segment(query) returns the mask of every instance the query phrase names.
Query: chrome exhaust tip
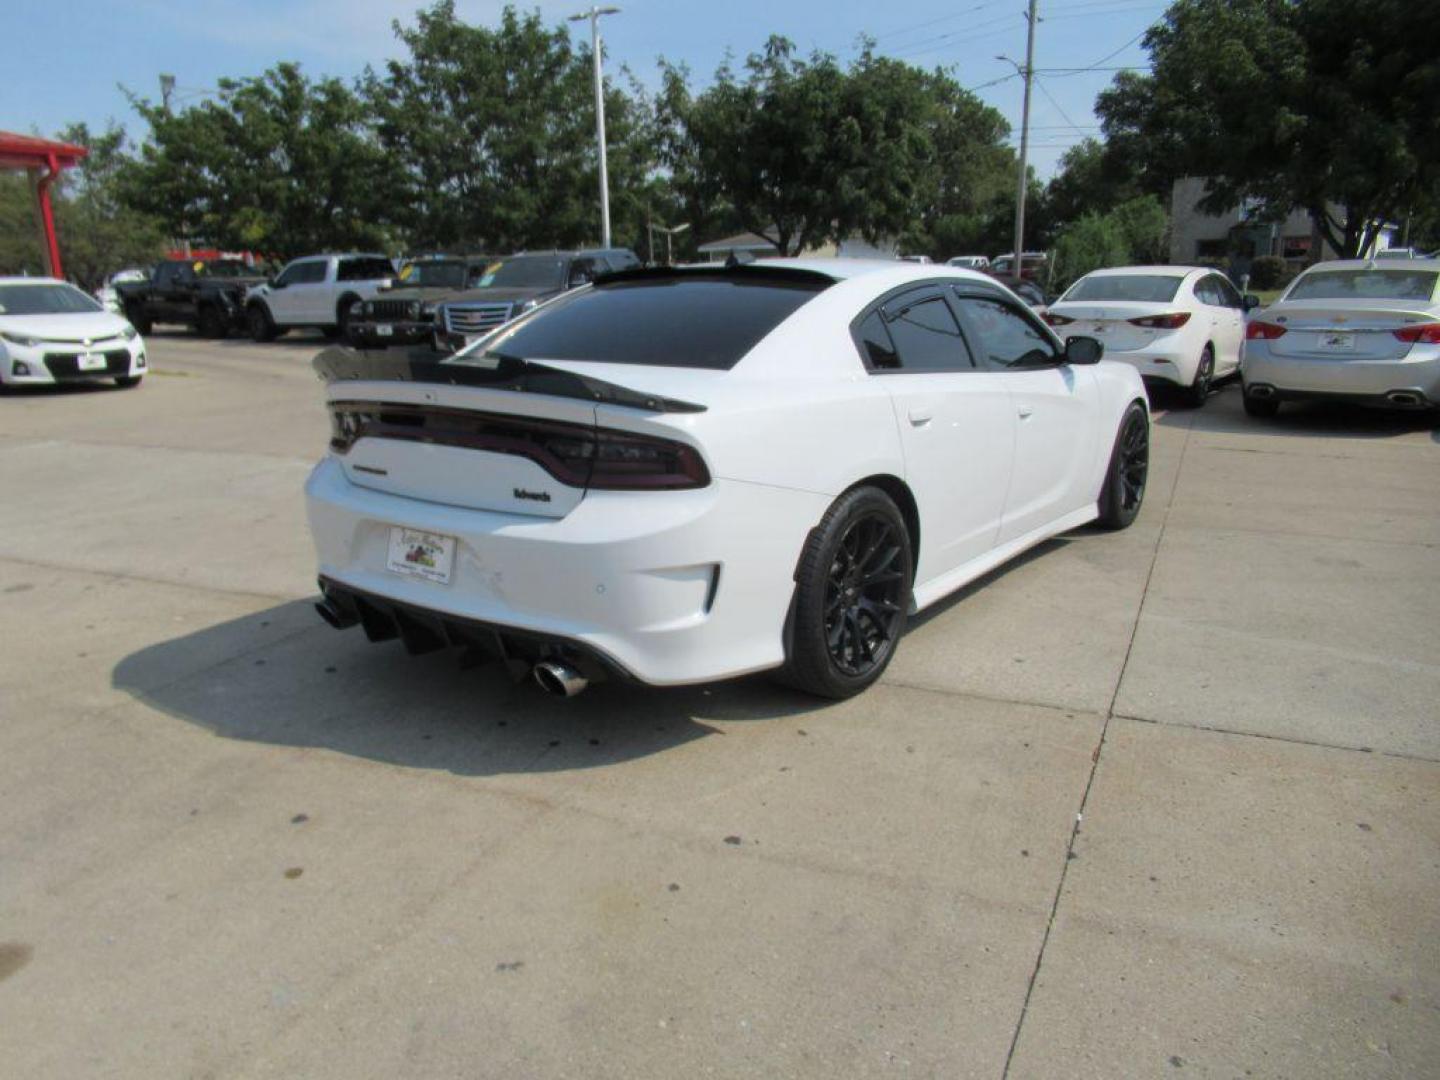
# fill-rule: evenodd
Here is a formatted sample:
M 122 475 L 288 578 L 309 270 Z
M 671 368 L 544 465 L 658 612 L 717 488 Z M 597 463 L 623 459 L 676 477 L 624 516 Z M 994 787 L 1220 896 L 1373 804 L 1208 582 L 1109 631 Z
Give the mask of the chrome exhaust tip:
M 1275 392 L 1274 387 L 1267 384 L 1257 384 L 1246 389 L 1251 397 L 1258 398 L 1269 398 L 1274 396 Z
M 1422 404 L 1422 397 L 1417 393 L 1405 391 L 1393 391 L 1387 394 L 1387 400 L 1392 404 L 1404 407 L 1415 407 Z
M 562 662 L 550 660 L 537 663 L 531 672 L 536 683 L 546 692 L 553 696 L 569 698 L 578 695 L 588 686 L 588 680 L 577 670 Z

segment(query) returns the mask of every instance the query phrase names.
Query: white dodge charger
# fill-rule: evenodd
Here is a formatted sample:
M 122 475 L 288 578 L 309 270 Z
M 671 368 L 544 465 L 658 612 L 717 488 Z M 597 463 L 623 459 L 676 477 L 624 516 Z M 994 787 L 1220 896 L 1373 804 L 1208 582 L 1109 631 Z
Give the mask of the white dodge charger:
M 308 514 L 319 557 L 322 616 L 337 628 L 359 624 L 371 641 L 399 638 L 412 653 L 459 646 L 477 658 L 494 655 L 554 693 L 570 694 L 607 675 L 658 685 L 698 683 L 774 668 L 799 688 L 832 698 L 853 695 L 877 679 L 892 657 L 908 617 L 1046 538 L 1097 519 L 1110 528 L 1128 526 L 1141 506 L 1148 468 L 1149 418 L 1142 381 L 1132 366 L 1100 362 L 1101 345 L 1085 336 L 1062 342 L 999 282 L 976 272 L 910 263 L 772 260 L 742 266 L 621 272 L 549 302 L 452 357 L 364 355 L 334 347 L 316 357 L 332 420 L 331 450 L 307 480 Z

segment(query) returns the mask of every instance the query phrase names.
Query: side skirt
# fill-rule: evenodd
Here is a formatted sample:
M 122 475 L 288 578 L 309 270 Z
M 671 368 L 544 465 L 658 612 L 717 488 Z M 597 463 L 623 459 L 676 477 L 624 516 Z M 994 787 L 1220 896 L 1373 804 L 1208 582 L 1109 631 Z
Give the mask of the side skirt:
M 1092 503 L 1084 506 L 950 571 L 915 587 L 913 591 L 911 614 L 915 613 L 938 601 L 1036 545 L 1050 538 L 1098 519 L 1098 504 Z

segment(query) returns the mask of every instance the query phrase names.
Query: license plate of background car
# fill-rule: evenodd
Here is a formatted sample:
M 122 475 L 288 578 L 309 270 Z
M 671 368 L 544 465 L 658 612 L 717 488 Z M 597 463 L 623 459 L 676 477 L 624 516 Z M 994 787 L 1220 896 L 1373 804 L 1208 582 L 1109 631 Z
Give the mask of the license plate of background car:
M 102 354 L 94 353 L 85 353 L 77 355 L 77 369 L 83 371 L 105 370 L 107 364 L 106 357 Z
M 387 570 L 406 576 L 418 577 L 440 584 L 449 584 L 457 541 L 452 537 L 401 527 L 391 527 L 387 555 Z
M 390 324 L 379 324 L 375 327 L 377 336 L 392 336 L 393 332 L 393 326 Z
M 1341 351 L 1350 351 L 1354 349 L 1354 334 L 1350 332 L 1326 332 L 1321 334 L 1321 347 L 1328 350 Z

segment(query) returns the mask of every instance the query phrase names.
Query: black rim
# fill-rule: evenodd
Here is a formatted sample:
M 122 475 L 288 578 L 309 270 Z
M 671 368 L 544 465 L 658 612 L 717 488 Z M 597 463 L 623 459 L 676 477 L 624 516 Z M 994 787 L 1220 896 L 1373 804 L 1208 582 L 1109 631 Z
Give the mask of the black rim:
M 1213 376 L 1213 354 L 1207 351 L 1202 357 L 1200 368 L 1197 374 L 1196 385 L 1196 390 L 1202 394 L 1207 392 Z
M 1128 512 L 1138 508 L 1143 497 L 1148 471 L 1148 425 L 1143 414 L 1137 411 L 1131 414 L 1122 433 L 1118 465 L 1122 508 Z
M 905 585 L 904 542 L 892 522 L 883 516 L 871 513 L 852 522 L 840 542 L 828 576 L 825 597 L 825 628 L 828 652 L 837 669 L 849 676 L 864 676 L 882 662 L 892 646 L 902 610 L 901 604 Z

